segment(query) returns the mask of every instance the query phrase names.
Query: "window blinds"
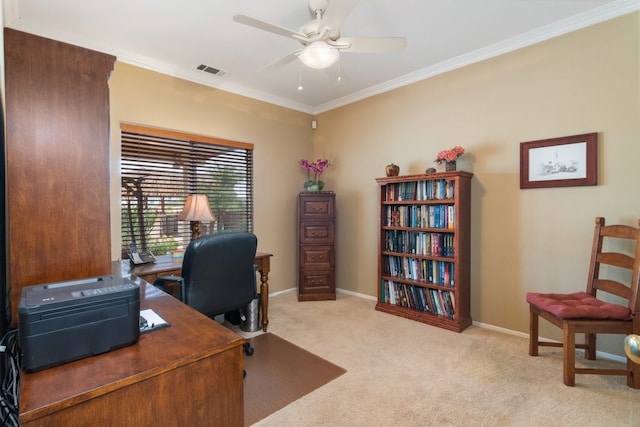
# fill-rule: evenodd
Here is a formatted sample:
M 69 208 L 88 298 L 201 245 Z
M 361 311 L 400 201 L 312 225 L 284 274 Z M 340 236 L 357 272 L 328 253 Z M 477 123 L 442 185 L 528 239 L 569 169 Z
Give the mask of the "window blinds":
M 122 227 L 122 249 L 124 255 L 132 243 L 140 250 L 149 250 L 158 255 L 186 246 L 190 239 L 189 221 L 178 221 L 178 214 L 182 211 L 187 195 L 193 193 L 207 194 L 215 221 L 200 224 L 203 234 L 228 231 L 253 231 L 253 145 L 249 144 L 175 132 L 127 125 L 121 125 L 121 167 L 122 189 L 121 207 Z

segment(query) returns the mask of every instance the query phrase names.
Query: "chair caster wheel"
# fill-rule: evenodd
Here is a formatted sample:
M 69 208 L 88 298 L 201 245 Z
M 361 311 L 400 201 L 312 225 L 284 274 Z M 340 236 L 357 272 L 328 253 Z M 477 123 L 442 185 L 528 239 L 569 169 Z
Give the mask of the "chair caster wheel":
M 248 356 L 249 356 L 253 355 L 254 351 L 254 348 L 249 345 L 251 344 L 247 343 L 244 343 L 246 344 L 243 344 L 245 354 Z

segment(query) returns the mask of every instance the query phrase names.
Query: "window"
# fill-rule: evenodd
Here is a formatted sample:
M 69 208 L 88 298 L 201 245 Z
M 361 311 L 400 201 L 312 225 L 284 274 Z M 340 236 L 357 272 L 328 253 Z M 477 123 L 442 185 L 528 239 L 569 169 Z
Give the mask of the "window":
M 121 165 L 122 187 L 121 193 L 122 251 L 124 257 L 133 243 L 140 250 L 148 250 L 157 255 L 165 254 L 175 249 L 187 246 L 191 238 L 189 221 L 178 221 L 178 214 L 182 211 L 187 195 L 194 193 L 206 194 L 215 220 L 201 225 L 202 234 L 229 231 L 253 231 L 253 145 L 245 143 L 123 124 L 121 128 Z

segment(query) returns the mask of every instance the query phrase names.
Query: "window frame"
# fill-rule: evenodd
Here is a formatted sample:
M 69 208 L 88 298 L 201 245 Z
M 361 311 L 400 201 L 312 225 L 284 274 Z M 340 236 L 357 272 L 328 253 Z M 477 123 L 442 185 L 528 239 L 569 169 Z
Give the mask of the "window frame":
M 131 124 L 121 123 L 120 130 L 121 153 L 120 174 L 121 178 L 120 201 L 121 230 L 120 237 L 123 258 L 130 249 L 131 242 L 135 242 L 138 250 L 151 250 L 155 248 L 164 252 L 155 255 L 161 255 L 174 249 L 185 249 L 190 240 L 189 221 L 177 221 L 177 215 L 181 210 L 187 195 L 196 192 L 208 192 L 211 207 L 217 221 L 204 225 L 205 234 L 224 231 L 244 231 L 253 232 L 254 222 L 254 179 L 253 144 L 228 140 L 190 133 Z M 144 177 L 155 176 L 156 183 L 146 184 L 148 194 L 144 193 L 144 180 L 138 173 L 137 193 L 132 193 L 132 177 L 136 174 L 131 170 L 138 168 L 138 172 L 153 169 L 153 159 L 144 148 L 161 143 L 167 144 L 158 152 L 156 171 Z M 131 157 L 136 137 L 143 148 L 140 152 L 142 161 L 136 166 Z M 164 174 L 162 164 L 177 158 L 187 159 L 181 167 L 175 167 L 179 162 L 175 161 L 171 170 Z M 150 214 L 132 220 L 131 199 L 135 200 L 135 213 L 139 207 Z M 231 215 L 232 228 L 226 228 L 218 213 Z M 229 192 L 225 179 L 237 179 L 238 186 Z M 141 220 L 146 230 L 152 222 L 149 232 L 140 233 L 138 225 Z M 166 186 L 167 190 L 158 182 L 172 179 L 176 182 Z M 160 204 L 151 209 L 150 198 Z M 165 190 L 173 192 L 171 196 L 161 195 Z M 171 200 L 165 207 L 165 197 Z M 158 241 L 151 245 L 152 237 Z M 175 153 L 175 157 L 170 157 L 170 153 Z M 223 207 L 225 198 L 228 203 Z M 207 191 L 198 191 L 205 187 Z M 205 161 L 208 166 L 203 168 Z M 219 201 L 221 206 L 215 206 Z M 216 194 L 221 197 L 213 198 Z M 166 238 L 167 242 L 161 243 Z

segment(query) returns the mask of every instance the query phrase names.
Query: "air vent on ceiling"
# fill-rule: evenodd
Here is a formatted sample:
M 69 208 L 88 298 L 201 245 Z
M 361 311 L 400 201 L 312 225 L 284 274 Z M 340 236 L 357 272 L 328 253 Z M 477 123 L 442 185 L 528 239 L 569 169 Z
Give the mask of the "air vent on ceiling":
M 202 64 L 197 67 L 198 70 L 202 71 L 221 77 L 225 75 L 226 74 L 225 72 L 215 68 Z

